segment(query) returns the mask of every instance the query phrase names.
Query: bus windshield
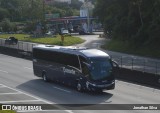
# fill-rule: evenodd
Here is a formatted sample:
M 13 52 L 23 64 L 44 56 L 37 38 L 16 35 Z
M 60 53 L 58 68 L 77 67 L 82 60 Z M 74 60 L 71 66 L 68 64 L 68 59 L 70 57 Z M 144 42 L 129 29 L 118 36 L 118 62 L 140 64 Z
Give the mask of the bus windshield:
M 104 79 L 109 76 L 112 75 L 112 64 L 110 59 L 104 58 L 91 58 L 93 59 L 89 59 L 91 60 L 91 64 L 90 73 L 91 79 L 95 80 L 99 80 Z

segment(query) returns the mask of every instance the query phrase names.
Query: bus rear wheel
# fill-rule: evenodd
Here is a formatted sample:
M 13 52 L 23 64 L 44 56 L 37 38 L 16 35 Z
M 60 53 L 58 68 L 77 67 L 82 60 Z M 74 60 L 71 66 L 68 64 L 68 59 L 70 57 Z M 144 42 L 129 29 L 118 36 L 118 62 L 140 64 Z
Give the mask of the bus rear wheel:
M 43 77 L 42 75 L 43 81 L 48 82 L 48 79 L 45 73 L 43 73 Z

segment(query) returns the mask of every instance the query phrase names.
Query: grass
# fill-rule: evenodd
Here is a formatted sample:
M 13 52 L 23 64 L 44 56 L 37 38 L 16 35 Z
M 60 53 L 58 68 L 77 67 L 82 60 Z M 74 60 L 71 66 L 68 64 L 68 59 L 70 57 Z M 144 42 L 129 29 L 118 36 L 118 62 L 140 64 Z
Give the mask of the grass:
M 109 40 L 111 41 L 107 41 L 105 45 L 101 47 L 108 50 L 120 52 L 125 53 L 132 54 L 136 55 L 149 57 L 156 58 L 160 58 L 160 47 L 159 49 L 154 47 L 154 43 L 153 46 L 142 46 L 136 47 L 132 44 L 130 44 L 130 43 L 126 41 L 114 40 Z
M 1 36 L 0 34 L 0 38 L 8 38 L 9 36 L 13 36 L 19 40 L 22 41 L 37 43 L 45 44 L 56 45 L 71 46 L 69 45 L 79 44 L 84 42 L 85 41 L 80 38 L 71 36 L 64 36 L 64 42 L 61 41 L 61 39 L 60 35 L 56 35 L 55 37 L 44 37 L 34 38 L 29 36 L 31 35 L 23 34 L 2 34 Z
M 5 110 L 0 110 L 0 113 L 17 113 L 15 111 Z

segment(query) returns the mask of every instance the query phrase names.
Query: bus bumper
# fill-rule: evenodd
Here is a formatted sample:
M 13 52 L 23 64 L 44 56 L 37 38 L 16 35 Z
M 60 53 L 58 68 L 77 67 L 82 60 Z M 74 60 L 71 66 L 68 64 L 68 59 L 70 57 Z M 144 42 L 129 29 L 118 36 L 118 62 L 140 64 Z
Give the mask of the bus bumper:
M 103 90 L 111 90 L 115 88 L 115 81 L 113 81 L 107 84 L 103 84 L 99 85 L 97 84 L 93 84 L 89 82 L 86 82 L 86 86 L 88 90 L 92 91 Z

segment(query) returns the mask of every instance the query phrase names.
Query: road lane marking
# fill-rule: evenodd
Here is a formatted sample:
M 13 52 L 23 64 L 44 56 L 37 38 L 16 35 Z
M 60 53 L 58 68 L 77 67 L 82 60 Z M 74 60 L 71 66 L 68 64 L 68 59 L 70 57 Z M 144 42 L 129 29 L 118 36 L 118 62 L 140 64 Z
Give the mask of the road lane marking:
M 42 100 L 18 100 L 16 101 L 0 101 L 0 103 L 12 103 L 25 102 L 35 102 L 39 101 L 40 102 Z
M 17 93 L 0 93 L 0 95 L 9 95 L 20 94 L 24 94 L 20 92 L 15 92 Z
M 53 104 L 50 102 L 45 100 L 38 97 L 32 95 L 19 90 L 6 86 L 6 87 L 15 91 L 20 92 L 26 95 L 36 99 L 44 102 L 48 104 Z
M 32 102 L 36 101 L 40 102 L 41 101 L 46 103 L 47 104 L 55 104 L 57 103 L 50 102 L 46 100 L 40 98 L 32 95 L 19 90 L 6 86 L 7 85 L 0 84 L 0 86 L 5 86 L 5 87 L 13 90 L 21 93 L 36 99 L 38 100 L 26 100 L 12 101 L 0 101 L 0 103 L 12 103 L 16 102 L 14 103 L 19 102 Z M 56 105 L 54 106 L 60 109 L 66 109 L 58 105 Z M 64 110 L 64 111 L 69 113 L 73 113 L 72 110 Z M 65 91 L 67 91 L 66 89 Z M 60 88 L 59 87 L 59 89 L 60 89 Z M 63 90 L 63 89 L 62 88 L 62 90 Z M 68 92 L 69 92 L 69 91 L 68 90 Z
M 0 86 L 0 88 L 4 88 L 6 86 Z
M 34 70 L 32 68 L 28 67 L 24 67 L 25 69 Z
M 0 70 L 0 71 L 0 72 L 7 73 L 9 72 L 2 70 Z
M 61 88 L 60 88 L 53 86 L 53 88 L 63 91 L 69 93 L 70 93 L 72 92 Z
M 30 110 L 31 111 L 16 111 L 22 113 L 27 113 L 25 112 L 29 113 L 32 112 L 30 113 L 36 112 L 34 113 L 39 112 L 37 113 L 41 112 L 43 113 L 44 112 L 48 112 L 46 111 L 54 113 L 52 112 L 62 112 L 62 110 L 38 110 L 34 111 Z M 66 110 L 66 112 L 70 113 L 74 113 L 70 110 Z

